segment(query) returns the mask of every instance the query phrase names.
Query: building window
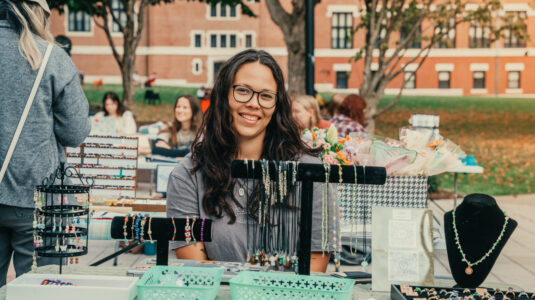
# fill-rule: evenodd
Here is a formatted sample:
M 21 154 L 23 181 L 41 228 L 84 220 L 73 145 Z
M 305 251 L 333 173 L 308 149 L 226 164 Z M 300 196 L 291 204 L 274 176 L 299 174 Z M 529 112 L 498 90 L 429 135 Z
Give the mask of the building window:
M 520 71 L 509 71 L 508 74 L 508 85 L 507 85 L 509 89 L 519 89 L 520 87 Z
M 416 74 L 413 72 L 409 71 L 405 71 L 404 74 L 404 79 L 405 83 L 404 88 L 408 89 L 412 89 L 416 88 Z
M 79 11 L 77 12 L 69 12 L 68 21 L 68 30 L 71 32 L 90 32 L 91 30 L 91 18 L 88 14 L 84 12 Z
M 222 48 L 226 48 L 227 46 L 227 36 L 225 35 L 220 35 L 220 47 Z
M 476 89 L 485 89 L 485 72 L 483 71 L 476 71 L 474 72 L 473 73 L 473 88 Z
M 503 33 L 504 41 L 504 48 L 521 48 L 526 47 L 526 43 L 524 38 L 517 33 L 513 31 L 511 27 L 515 26 L 519 26 L 520 32 L 527 32 L 527 26 L 526 24 L 527 16 L 526 12 L 520 11 L 515 12 L 507 12 L 506 17 L 509 23 L 508 26 L 509 28 L 505 29 Z
M 435 29 L 435 33 L 438 35 L 443 35 L 440 39 L 436 41 L 434 47 L 437 48 L 455 48 L 456 46 L 456 23 L 455 18 L 451 18 L 449 24 L 445 24 L 442 26 L 437 26 Z
M 351 34 L 353 27 L 353 18 L 352 13 L 333 13 L 332 18 L 332 27 L 331 31 L 332 43 L 332 49 L 352 49 L 352 34 Z
M 231 48 L 235 48 L 236 46 L 236 35 L 233 34 L 229 36 L 229 44 Z
M 246 34 L 245 37 L 245 47 L 247 48 L 251 48 L 252 46 L 252 35 L 250 34 Z
M 230 17 L 236 17 L 236 7 L 235 5 L 231 5 L 229 6 L 230 10 L 230 14 L 229 12 Z
M 230 18 L 234 19 L 238 17 L 237 9 L 237 5 L 226 5 L 219 3 L 221 4 L 209 4 L 209 17 L 212 18 L 224 18 L 228 19 Z
M 473 23 L 469 29 L 469 48 L 490 48 L 490 42 L 489 38 L 490 34 L 490 25 L 486 24 L 477 23 Z
M 213 17 L 217 17 L 217 8 L 216 4 L 211 4 L 210 7 L 210 16 Z
M 421 28 L 422 27 L 418 26 L 415 33 L 411 39 L 413 41 L 409 42 L 408 48 L 420 48 L 421 46 L 420 40 L 421 36 Z M 401 27 L 400 34 L 400 41 L 402 41 L 406 40 L 409 34 L 413 28 L 413 26 L 407 25 Z
M 210 47 L 215 48 L 217 47 L 217 35 L 213 34 L 211 34 L 210 37 Z
M 127 18 L 122 1 L 120 0 L 112 0 L 112 13 L 115 17 L 115 18 L 119 20 L 120 23 L 123 28 L 126 24 L 126 20 Z M 112 31 L 115 32 L 119 32 L 121 31 L 119 25 L 114 20 L 112 27 Z
M 195 34 L 194 37 L 194 44 L 196 48 L 201 48 L 202 46 L 202 38 L 201 34 Z
M 450 80 L 451 72 L 447 71 L 441 71 L 439 72 L 438 73 L 438 85 L 439 89 L 449 89 L 450 87 Z
M 348 73 L 345 71 L 337 71 L 336 74 L 336 88 L 341 89 L 347 89 L 348 87 Z

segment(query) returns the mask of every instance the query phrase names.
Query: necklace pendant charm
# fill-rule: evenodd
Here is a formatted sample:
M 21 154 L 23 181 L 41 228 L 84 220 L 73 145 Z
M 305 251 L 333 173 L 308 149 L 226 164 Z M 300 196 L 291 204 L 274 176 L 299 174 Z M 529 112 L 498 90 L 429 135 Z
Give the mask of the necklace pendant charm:
M 244 188 L 242 188 L 240 187 L 238 191 L 239 192 L 239 196 L 242 197 L 243 197 L 245 193 Z
M 466 275 L 472 275 L 473 273 L 473 268 L 472 270 L 471 266 L 468 266 L 465 270 Z

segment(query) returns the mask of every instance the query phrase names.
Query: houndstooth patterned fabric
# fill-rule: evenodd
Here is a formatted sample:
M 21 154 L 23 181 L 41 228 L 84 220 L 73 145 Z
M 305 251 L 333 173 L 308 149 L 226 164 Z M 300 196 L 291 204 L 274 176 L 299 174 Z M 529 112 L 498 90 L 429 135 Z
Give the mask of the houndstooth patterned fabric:
M 371 224 L 371 206 L 378 206 L 412 208 L 423 208 L 427 207 L 427 181 L 428 177 L 420 176 L 387 176 L 385 185 L 368 185 L 342 184 L 342 189 L 339 202 L 341 213 L 341 222 L 344 224 Z

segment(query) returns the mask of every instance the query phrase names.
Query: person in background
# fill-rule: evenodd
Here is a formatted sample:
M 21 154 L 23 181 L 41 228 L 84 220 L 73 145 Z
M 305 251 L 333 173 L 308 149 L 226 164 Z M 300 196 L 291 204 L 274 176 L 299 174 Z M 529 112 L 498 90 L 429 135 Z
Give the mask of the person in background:
M 339 137 L 344 138 L 351 133 L 355 133 L 358 136 L 363 138 L 366 134 L 365 125 L 365 117 L 366 101 L 361 97 L 355 94 L 351 94 L 346 96 L 339 106 L 337 112 L 329 121 L 337 128 Z
M 66 160 L 64 147 L 76 147 L 84 141 L 90 130 L 90 123 L 88 117 L 88 102 L 80 84 L 76 67 L 66 52 L 55 44 L 54 39 L 50 31 L 50 10 L 46 0 L 1 0 L 0 5 L 0 106 L 0 169 L 6 170 L 2 178 L 0 171 L 0 286 L 5 285 L 11 259 L 17 276 L 32 270 L 34 247 L 34 190 L 36 185 L 41 184 L 43 179 L 54 173 L 60 163 Z M 34 84 L 48 50 L 50 55 L 41 79 L 38 83 L 34 99 L 22 128 L 18 141 L 14 140 L 15 133 Z M 58 258 L 37 257 L 37 264 L 59 263 Z M 6 159 L 11 144 L 16 141 L 15 147 L 10 160 Z
M 338 94 L 333 94 L 330 100 L 326 106 L 326 111 L 325 113 L 326 119 L 331 119 L 337 111 L 340 104 L 344 99 L 347 95 L 336 93 Z
M 155 82 L 157 78 L 157 75 L 154 71 L 145 82 L 144 85 L 146 88 L 151 87 L 152 87 L 152 86 Z
M 311 129 L 315 127 L 322 129 L 328 128 L 331 124 L 320 116 L 319 106 L 317 101 L 314 97 L 307 95 L 301 95 L 296 97 L 296 99 L 292 101 L 292 115 L 296 122 L 302 134 L 304 129 Z
M 197 90 L 196 95 L 197 99 L 203 99 L 205 95 L 205 90 L 204 86 L 202 86 Z
M 205 92 L 203 98 L 200 98 L 200 106 L 202 110 L 203 113 L 206 112 L 206 111 L 210 105 L 211 89 L 208 88 L 203 91 Z
M 174 111 L 174 120 L 163 129 L 159 134 L 157 138 L 153 143 L 152 154 L 160 155 L 170 157 L 182 157 L 190 152 L 190 148 L 202 121 L 202 114 L 199 102 L 193 95 L 184 95 L 177 98 Z
M 115 124 L 115 130 L 114 134 L 125 135 L 131 134 L 135 134 L 137 130 L 136 123 L 134 116 L 132 112 L 127 110 L 120 100 L 117 94 L 113 92 L 108 92 L 103 96 L 102 105 L 103 105 L 102 110 L 93 116 L 93 120 L 100 118 L 106 117 L 112 119 Z
M 139 75 L 137 71 L 133 71 L 135 72 L 132 75 L 132 79 L 134 83 L 134 85 L 142 87 L 140 86 L 142 86 L 142 82 Z

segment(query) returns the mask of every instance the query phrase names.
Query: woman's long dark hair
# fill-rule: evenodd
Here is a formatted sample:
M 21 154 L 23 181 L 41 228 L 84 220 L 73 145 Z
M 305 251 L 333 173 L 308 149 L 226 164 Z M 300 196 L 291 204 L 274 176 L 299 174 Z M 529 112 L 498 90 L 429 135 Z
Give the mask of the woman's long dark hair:
M 277 101 L 273 115 L 266 129 L 261 157 L 263 159 L 282 161 L 287 160 L 297 160 L 301 154 L 318 154 L 302 142 L 297 125 L 291 115 L 291 102 L 285 90 L 284 79 L 282 71 L 272 56 L 263 50 L 248 49 L 237 54 L 224 63 L 217 75 L 210 97 L 211 103 L 194 142 L 192 146 L 192 158 L 195 165 L 191 172 L 201 171 L 204 179 L 204 183 L 207 189 L 202 200 L 203 207 L 207 214 L 220 218 L 226 213 L 231 217 L 230 224 L 235 222 L 236 216 L 231 205 L 226 199 L 229 195 L 235 204 L 241 207 L 233 195 L 233 185 L 230 173 L 230 163 L 238 155 L 238 133 L 232 125 L 233 121 L 230 109 L 228 96 L 236 74 L 244 64 L 258 62 L 270 69 L 277 84 Z
M 174 111 L 178 103 L 179 99 L 186 98 L 189 102 L 190 107 L 192 112 L 192 117 L 190 125 L 190 131 L 196 132 L 200 125 L 202 120 L 202 113 L 199 101 L 196 97 L 188 94 L 177 97 L 174 107 Z M 177 132 L 179 132 L 182 127 L 182 125 L 176 118 L 175 114 L 173 113 L 174 118 L 170 126 L 164 129 L 160 132 L 169 132 L 171 137 L 170 146 L 175 147 L 179 141 L 177 139 Z
M 117 108 L 117 114 L 118 116 L 122 116 L 126 110 L 125 106 L 123 105 L 118 96 L 115 92 L 108 92 L 103 96 L 102 105 L 102 112 L 103 110 L 105 116 L 109 115 L 108 111 L 106 110 L 105 103 L 107 99 L 110 99 L 117 103 L 118 107 Z

